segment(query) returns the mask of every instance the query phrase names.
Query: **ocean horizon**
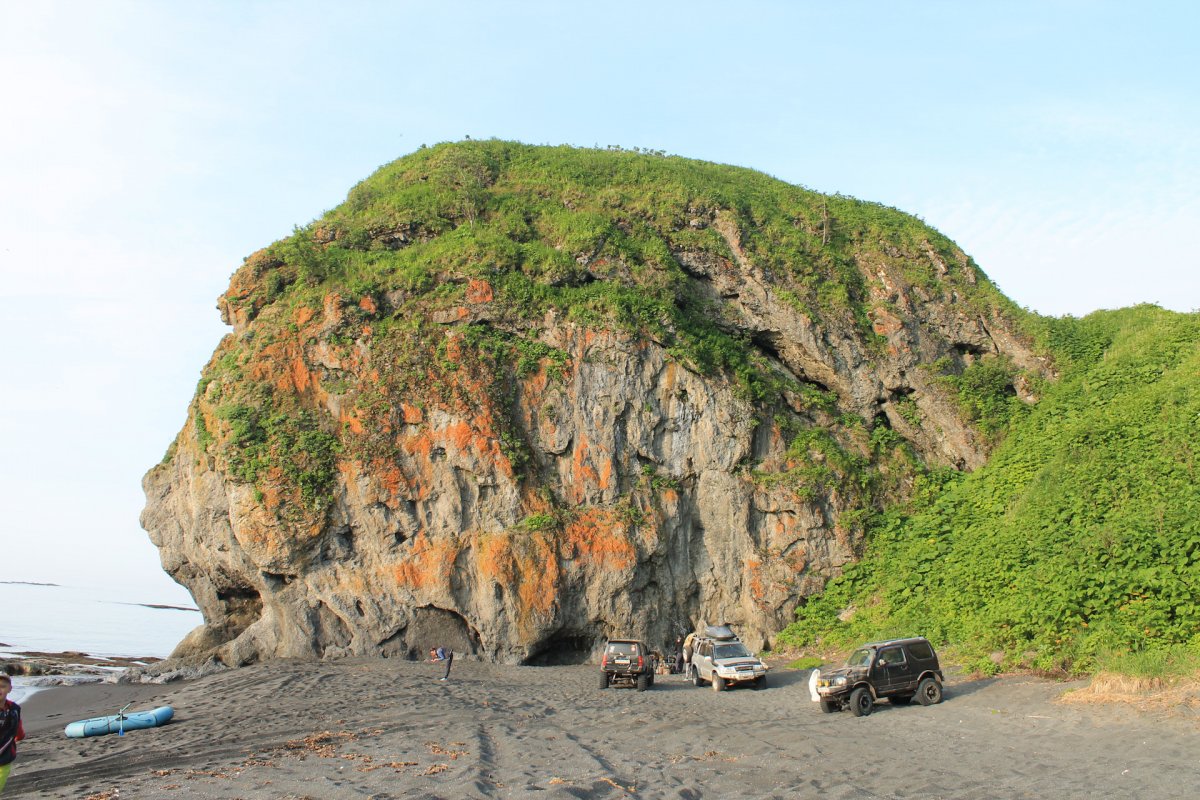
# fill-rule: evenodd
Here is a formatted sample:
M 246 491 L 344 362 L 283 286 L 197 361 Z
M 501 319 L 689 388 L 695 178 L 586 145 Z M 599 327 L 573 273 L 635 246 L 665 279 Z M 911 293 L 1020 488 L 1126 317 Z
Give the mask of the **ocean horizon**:
M 0 659 L 19 660 L 19 653 L 49 653 L 80 652 L 94 657 L 166 658 L 182 638 L 204 621 L 200 612 L 129 588 L 100 588 L 27 582 L 0 581 L 0 607 L 6 609 L 0 624 Z M 11 699 L 20 703 L 38 689 L 29 678 L 16 675 Z
M 0 587 L 0 607 L 6 609 L 0 624 L 0 658 L 14 661 L 19 653 L 39 652 L 46 653 L 79 652 L 98 657 L 166 658 L 182 638 L 204 621 L 199 611 L 139 593 L 137 589 L 115 588 L 93 588 L 35 583 L 1 582 Z

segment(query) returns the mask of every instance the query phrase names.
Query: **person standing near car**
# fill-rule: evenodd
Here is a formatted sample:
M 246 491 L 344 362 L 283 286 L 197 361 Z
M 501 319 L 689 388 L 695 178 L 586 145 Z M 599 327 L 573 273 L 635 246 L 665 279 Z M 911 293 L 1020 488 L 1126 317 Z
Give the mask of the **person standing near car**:
M 689 673 L 692 657 L 694 653 L 694 647 L 695 633 L 689 633 L 683 643 L 683 672 L 686 680 L 690 676 Z

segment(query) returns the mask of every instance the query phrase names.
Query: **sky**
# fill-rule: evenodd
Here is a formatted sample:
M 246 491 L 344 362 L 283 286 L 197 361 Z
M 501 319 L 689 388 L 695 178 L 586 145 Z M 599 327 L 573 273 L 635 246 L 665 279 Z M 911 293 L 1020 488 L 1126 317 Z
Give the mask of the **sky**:
M 956 241 L 1014 301 L 1055 317 L 1150 302 L 1181 312 L 1200 310 L 1200 47 L 1200 4 L 1189 2 L 805 2 L 301 2 L 0 1 L 0 343 L 0 580 L 41 581 L 96 588 L 118 584 L 158 601 L 189 599 L 165 574 L 138 518 L 145 501 L 139 482 L 181 429 L 200 371 L 225 332 L 214 304 L 244 257 L 323 214 L 378 167 L 429 143 L 492 136 L 532 143 L 637 147 L 756 169 L 807 188 L 875 201 L 915 214 Z

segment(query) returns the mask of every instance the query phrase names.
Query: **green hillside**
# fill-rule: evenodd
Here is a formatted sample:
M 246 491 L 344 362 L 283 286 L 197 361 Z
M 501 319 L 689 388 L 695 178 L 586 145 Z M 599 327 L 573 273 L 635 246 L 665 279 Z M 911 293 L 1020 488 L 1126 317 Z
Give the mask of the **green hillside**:
M 1042 401 L 1015 419 L 987 466 L 970 475 L 938 475 L 922 506 L 893 510 L 874 521 L 868 555 L 804 607 L 781 641 L 794 646 L 837 645 L 882 635 L 920 632 L 951 646 L 964 661 L 983 671 L 1020 667 L 1077 673 L 1103 668 L 1127 671 L 1159 668 L 1171 662 L 1195 665 L 1200 645 L 1200 315 L 1171 313 L 1150 305 L 1042 322 L 1044 340 L 1062 367 L 1061 380 L 1045 385 Z

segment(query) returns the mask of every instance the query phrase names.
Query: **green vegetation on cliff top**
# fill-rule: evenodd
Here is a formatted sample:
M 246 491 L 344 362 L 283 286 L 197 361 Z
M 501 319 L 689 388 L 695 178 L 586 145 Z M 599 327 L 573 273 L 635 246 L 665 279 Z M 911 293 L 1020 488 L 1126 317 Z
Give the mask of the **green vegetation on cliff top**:
M 334 286 L 348 297 L 400 291 L 419 299 L 423 307 L 460 302 L 467 278 L 486 278 L 515 316 L 534 321 L 554 307 L 575 321 L 644 333 L 668 344 L 674 355 L 700 371 L 732 373 L 757 400 L 770 394 L 744 343 L 720 329 L 674 254 L 683 250 L 735 262 L 727 235 L 799 305 L 815 318 L 848 320 L 872 340 L 867 288 L 859 263 L 870 258 L 902 260 L 908 281 L 938 294 L 954 293 L 989 317 L 993 308 L 1021 315 L 951 241 L 912 216 L 878 204 L 812 192 L 747 169 L 640 152 L 529 146 L 499 141 L 477 141 L 428 147 L 385 166 L 354 188 L 341 206 L 267 250 L 277 265 L 256 292 L 239 301 L 255 309 L 284 298 L 293 303 L 308 301 Z M 938 275 L 933 260 L 960 267 Z

